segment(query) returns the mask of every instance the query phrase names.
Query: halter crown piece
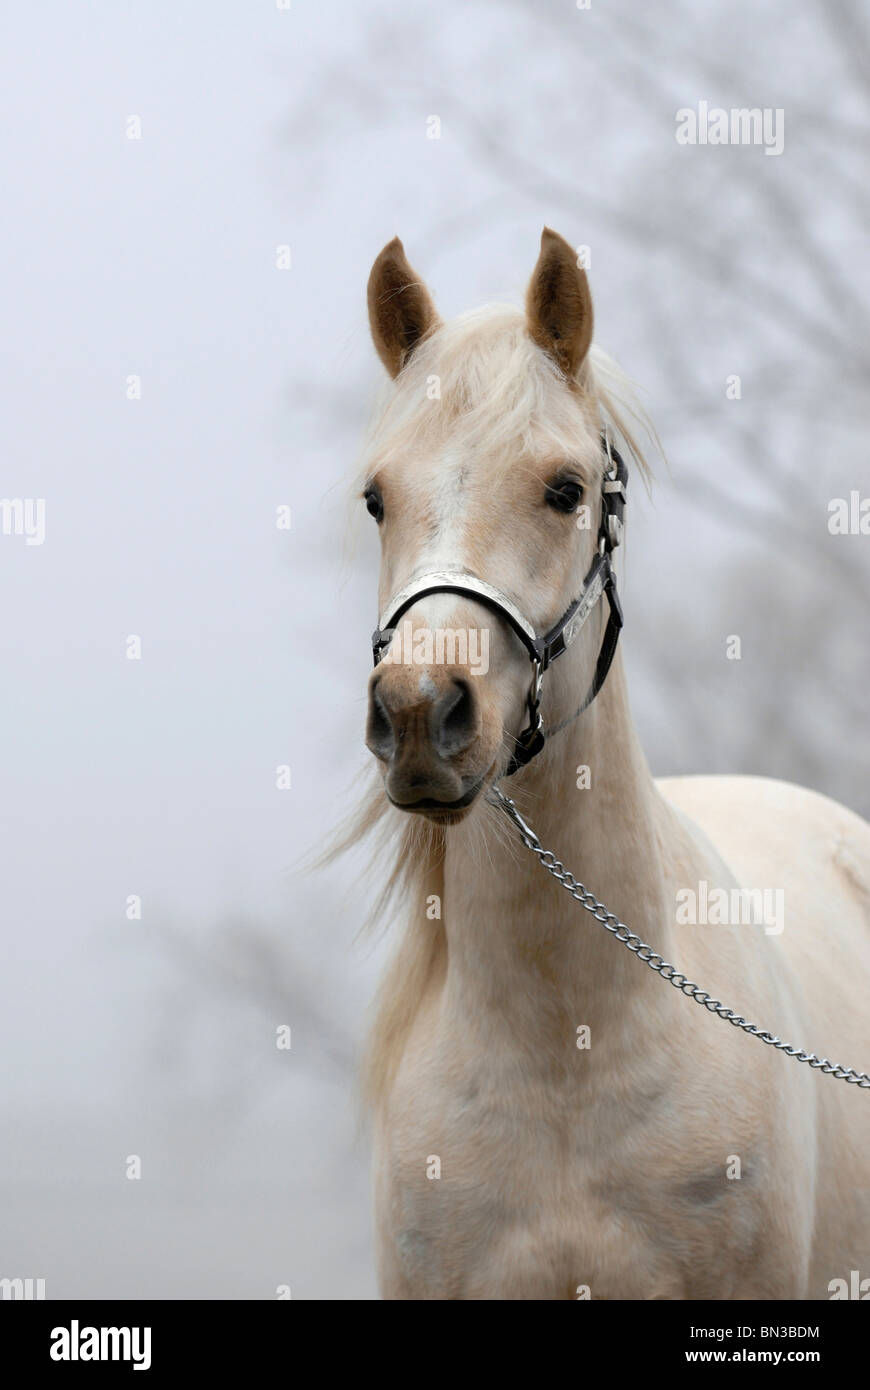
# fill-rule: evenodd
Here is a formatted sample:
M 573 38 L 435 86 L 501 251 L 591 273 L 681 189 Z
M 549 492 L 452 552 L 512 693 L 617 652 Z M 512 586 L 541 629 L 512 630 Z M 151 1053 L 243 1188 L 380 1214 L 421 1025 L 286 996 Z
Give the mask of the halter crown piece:
M 623 618 L 610 556 L 622 540 L 628 475 L 626 465 L 604 431 L 600 439 L 608 464 L 602 481 L 600 521 L 595 558 L 584 579 L 581 591 L 557 622 L 540 637 L 512 600 L 496 587 L 467 571 L 438 571 L 424 574 L 391 598 L 372 637 L 374 663 L 376 667 L 390 643 L 397 621 L 417 600 L 437 592 L 465 594 L 501 615 L 525 647 L 534 669 L 527 699 L 528 724 L 516 741 L 516 747 L 504 775 L 508 777 L 523 767 L 544 748 L 546 736 L 540 711 L 543 676 L 549 667 L 573 642 L 601 598 L 606 594 L 609 606 L 607 623 L 590 688 L 576 714 L 584 712 L 603 686 L 615 653 Z

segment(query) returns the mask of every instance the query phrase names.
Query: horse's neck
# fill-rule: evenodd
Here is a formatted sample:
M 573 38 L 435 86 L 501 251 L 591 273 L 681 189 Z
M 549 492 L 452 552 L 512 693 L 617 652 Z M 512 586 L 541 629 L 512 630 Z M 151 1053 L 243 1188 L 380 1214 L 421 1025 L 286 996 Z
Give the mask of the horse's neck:
M 543 1044 L 553 1029 L 563 1038 L 567 1018 L 599 1030 L 617 1028 L 627 1006 L 641 1000 L 652 1027 L 665 989 L 658 977 L 615 940 L 543 869 L 501 812 L 494 808 L 483 839 L 475 827 L 448 837 L 444 887 L 449 989 L 462 1005 L 512 1029 L 535 1033 Z M 664 869 L 675 824 L 654 787 L 630 717 L 621 662 L 617 661 L 593 706 L 550 740 L 516 786 L 504 785 L 541 840 L 606 905 L 668 960 L 675 903 Z

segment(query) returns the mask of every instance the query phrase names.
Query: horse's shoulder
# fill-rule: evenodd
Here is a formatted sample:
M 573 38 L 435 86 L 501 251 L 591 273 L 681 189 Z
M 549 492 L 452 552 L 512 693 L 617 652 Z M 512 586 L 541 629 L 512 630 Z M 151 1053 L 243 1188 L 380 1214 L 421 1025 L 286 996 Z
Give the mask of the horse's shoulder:
M 657 785 L 664 799 L 703 830 L 741 877 L 743 866 L 757 865 L 762 858 L 773 863 L 802 863 L 805 870 L 813 873 L 821 868 L 850 880 L 852 888 L 860 887 L 860 897 L 870 904 L 870 824 L 854 812 L 825 795 L 795 784 L 758 776 L 700 775 L 657 779 Z
M 827 827 L 837 823 L 870 836 L 870 825 L 854 812 L 824 794 L 797 784 L 767 777 L 743 775 L 702 775 L 659 777 L 655 783 L 667 801 L 702 821 L 704 810 L 720 810 L 738 815 L 780 820 L 794 817 L 802 823 Z

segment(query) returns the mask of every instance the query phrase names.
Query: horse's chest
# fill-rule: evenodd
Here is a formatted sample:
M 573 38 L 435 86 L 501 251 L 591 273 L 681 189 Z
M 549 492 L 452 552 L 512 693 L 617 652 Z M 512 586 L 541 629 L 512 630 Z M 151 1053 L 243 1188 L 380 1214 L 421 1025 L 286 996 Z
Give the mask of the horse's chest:
M 634 1210 L 622 1204 L 607 1171 L 607 1158 L 589 1141 L 594 1119 L 588 1115 L 588 1125 L 565 1123 L 566 1097 L 551 1090 L 548 1104 L 515 1096 L 510 1103 L 494 1089 L 483 1093 L 473 1085 L 439 1089 L 430 1085 L 403 1093 L 377 1140 L 377 1226 L 383 1291 L 387 1297 L 460 1299 L 477 1298 L 557 1299 L 679 1296 L 677 1273 L 663 1267 L 660 1249 Z

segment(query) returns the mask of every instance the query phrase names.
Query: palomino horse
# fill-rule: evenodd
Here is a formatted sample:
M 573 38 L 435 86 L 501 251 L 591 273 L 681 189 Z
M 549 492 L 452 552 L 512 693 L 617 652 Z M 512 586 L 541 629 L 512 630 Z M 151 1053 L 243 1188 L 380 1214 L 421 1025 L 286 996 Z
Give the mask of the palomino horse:
M 366 739 L 383 775 L 365 821 L 396 835 L 393 885 L 403 892 L 408 919 L 381 993 L 367 1069 L 374 1117 L 377 1260 L 385 1297 L 440 1299 L 825 1299 L 857 1287 L 870 1296 L 870 1081 L 825 1056 L 858 1066 L 870 1062 L 866 1005 L 870 974 L 870 825 L 823 796 L 775 781 L 734 776 L 652 780 L 631 721 L 620 654 L 609 667 L 619 626 L 610 555 L 621 534 L 624 469 L 615 445 L 641 463 L 631 436 L 626 392 L 617 369 L 592 344 L 592 309 L 586 276 L 565 240 L 545 229 L 524 312 L 493 306 L 443 324 L 396 238 L 376 258 L 368 288 L 372 337 L 394 383 L 367 450 L 364 497 L 380 528 L 383 566 Z M 558 880 L 556 855 L 609 907 L 596 922 Z M 629 950 L 601 926 L 618 919 L 635 933 Z M 507 793 L 540 840 L 519 837 Z

